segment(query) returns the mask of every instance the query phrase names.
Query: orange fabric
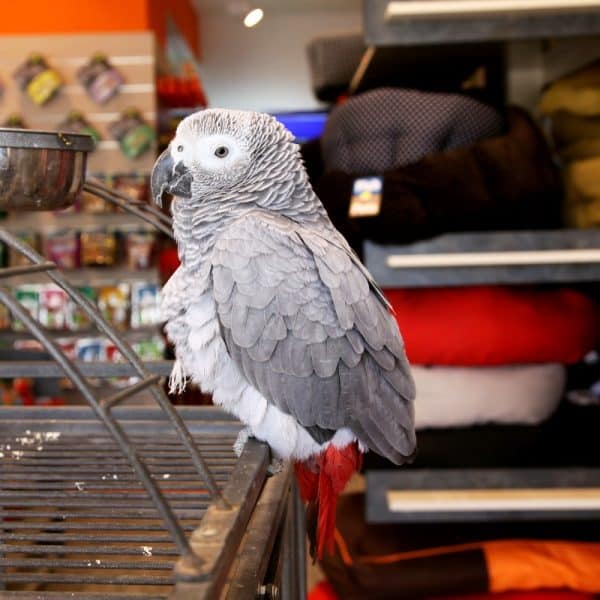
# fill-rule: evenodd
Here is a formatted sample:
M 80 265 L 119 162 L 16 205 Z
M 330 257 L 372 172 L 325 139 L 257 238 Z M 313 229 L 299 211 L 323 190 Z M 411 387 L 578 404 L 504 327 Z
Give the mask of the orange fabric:
M 531 590 L 541 588 L 553 589 L 564 588 L 593 593 L 600 593 L 600 543 L 591 543 L 560 541 L 504 540 L 483 543 L 490 585 L 490 591 L 497 592 L 512 590 Z
M 476 549 L 482 549 L 483 543 L 481 542 L 469 543 L 435 547 L 418 550 L 400 552 L 384 555 L 371 555 L 367 556 L 363 555 L 357 557 L 357 562 L 364 564 L 388 564 L 402 561 L 460 552 Z M 354 560 L 344 538 L 340 531 L 336 529 L 334 535 L 335 542 L 343 562 L 349 566 L 354 565 Z
M 539 590 L 541 591 L 527 592 L 493 593 L 481 594 L 474 594 L 455 596 L 436 597 L 435 600 L 592 600 L 596 597 L 586 593 L 563 591 L 555 591 Z M 325 598 L 321 597 L 322 600 L 326 600 Z
M 364 564 L 388 564 L 402 561 L 460 552 L 481 548 L 485 556 L 491 592 L 503 592 L 513 590 L 556 589 L 565 588 L 582 592 L 600 593 L 600 543 L 593 543 L 566 541 L 499 540 L 443 546 L 383 555 L 358 556 L 353 557 L 340 531 L 335 530 L 335 542 L 342 561 L 349 567 L 356 562 Z
M 352 556 L 344 539 L 340 531 L 336 528 L 334 532 L 334 540 L 338 549 L 341 558 L 345 565 L 352 566 L 354 563 Z

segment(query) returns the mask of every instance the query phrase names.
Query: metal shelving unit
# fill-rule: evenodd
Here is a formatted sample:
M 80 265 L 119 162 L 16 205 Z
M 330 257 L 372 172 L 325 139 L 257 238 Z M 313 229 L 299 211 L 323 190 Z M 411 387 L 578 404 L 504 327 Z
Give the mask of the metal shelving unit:
M 429 287 L 497 284 L 527 284 L 587 282 L 600 280 L 600 230 L 553 230 L 548 231 L 525 231 L 447 234 L 428 240 L 408 245 L 381 245 L 370 242 L 365 243 L 364 252 L 366 265 L 382 287 Z
M 352 82 L 353 90 L 368 88 L 372 79 L 382 84 L 382 75 L 402 70 L 403 61 L 419 62 L 419 56 L 430 66 L 438 56 L 462 57 L 488 51 L 491 64 L 500 66 L 505 45 L 511 41 L 600 35 L 600 1 L 590 0 L 569 2 L 565 0 L 492 0 L 449 2 L 434 0 L 406 2 L 391 0 L 364 1 L 364 30 L 368 48 Z M 600 469 L 583 467 L 567 469 L 557 467 L 530 470 L 512 469 L 424 469 L 374 470 L 367 473 L 367 514 L 371 522 L 421 522 L 560 519 L 598 519 L 600 514 Z M 600 281 L 600 230 L 565 230 L 451 234 L 405 246 L 385 246 L 367 242 L 364 251 L 366 265 L 382 287 L 426 287 L 480 285 L 558 284 Z M 496 86 L 498 92 L 504 91 L 503 71 Z
M 392 45 L 409 46 L 514 40 L 536 39 L 554 37 L 568 37 L 594 35 L 600 33 L 600 2 L 596 0 L 465 0 L 450 2 L 442 0 L 429 0 L 406 3 L 400 0 L 370 0 L 364 3 L 364 28 L 367 44 L 380 47 Z
M 600 512 L 600 469 L 584 467 L 570 469 L 557 467 L 525 470 L 518 469 L 402 470 L 374 470 L 367 474 L 367 515 L 372 522 L 423 522 L 579 519 L 599 518 Z M 600 230 L 565 230 L 561 231 L 537 231 L 451 234 L 405 246 L 384 246 L 367 242 L 365 246 L 365 263 L 382 287 L 428 287 L 482 285 L 557 284 L 600 281 Z

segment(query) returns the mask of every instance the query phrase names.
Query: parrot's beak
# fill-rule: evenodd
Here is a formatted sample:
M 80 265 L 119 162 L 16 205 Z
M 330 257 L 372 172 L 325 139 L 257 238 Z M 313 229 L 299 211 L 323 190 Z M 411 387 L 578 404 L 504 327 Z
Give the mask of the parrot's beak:
M 192 194 L 191 187 L 192 179 L 192 175 L 188 168 L 181 162 L 175 164 L 168 147 L 159 157 L 154 165 L 151 176 L 151 189 L 152 197 L 159 206 L 162 206 L 162 197 L 164 192 L 176 196 L 184 198 L 191 198 Z

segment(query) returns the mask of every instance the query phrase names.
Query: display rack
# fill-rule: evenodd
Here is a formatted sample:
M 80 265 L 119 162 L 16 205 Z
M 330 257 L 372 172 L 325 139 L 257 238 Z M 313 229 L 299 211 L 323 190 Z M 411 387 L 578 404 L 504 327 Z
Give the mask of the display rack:
M 497 469 L 375 470 L 367 473 L 367 517 L 374 522 L 425 522 L 578 519 L 597 518 L 600 513 L 600 468 L 582 468 L 572 469 L 547 467 L 543 469 Z M 552 231 L 534 231 L 451 234 L 405 246 L 382 246 L 368 241 L 365 245 L 365 264 L 382 287 L 429 287 L 479 285 L 553 284 L 600 281 L 600 230 L 556 230 Z
M 366 265 L 382 287 L 429 287 L 498 284 L 530 284 L 587 282 L 600 280 L 600 230 L 541 230 L 535 231 L 447 234 L 428 240 L 406 245 L 381 245 L 370 242 L 365 242 L 364 251 Z
M 595 0 L 465 0 L 450 2 L 435 0 L 418 1 L 409 3 L 396 0 L 372 0 L 364 3 L 363 19 L 366 44 L 373 46 L 416 46 L 430 44 L 455 44 L 459 43 L 535 39 L 592 35 L 600 33 L 600 2 Z
M 571 468 L 548 467 L 541 469 L 424 469 L 374 470 L 367 473 L 366 503 L 369 520 L 375 522 L 421 522 L 558 519 L 597 519 L 600 514 L 600 470 L 596 468 Z M 394 71 L 394 59 L 411 56 L 413 51 L 431 64 L 437 51 L 447 61 L 448 49 L 460 57 L 481 47 L 494 55 L 499 48 L 504 54 L 506 43 L 516 40 L 564 39 L 600 34 L 600 3 L 594 0 L 578 2 L 551 0 L 491 0 L 455 2 L 398 2 L 391 0 L 364 2 L 364 24 L 366 41 L 370 45 L 351 85 L 356 90 L 369 86 L 372 79 L 377 79 L 379 85 L 386 85 L 385 73 Z M 600 230 L 561 230 L 450 234 L 405 246 L 364 243 L 365 264 L 382 287 L 419 287 L 580 283 L 600 281 Z M 572 60 L 577 55 L 569 45 L 568 61 L 556 55 L 559 66 L 543 65 L 555 76 L 573 68 Z M 589 60 L 590 48 L 598 49 L 598 42 L 587 37 L 580 60 Z M 511 78 L 500 73 L 498 90 Z M 544 84 L 541 73 L 535 83 Z

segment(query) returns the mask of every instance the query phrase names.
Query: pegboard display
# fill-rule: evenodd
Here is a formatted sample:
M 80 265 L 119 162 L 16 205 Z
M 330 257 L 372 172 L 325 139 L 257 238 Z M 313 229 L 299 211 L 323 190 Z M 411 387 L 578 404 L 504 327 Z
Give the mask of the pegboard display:
M 154 130 L 156 125 L 155 62 L 155 45 L 153 32 L 134 32 L 111 34 L 80 34 L 20 36 L 0 36 L 0 123 L 4 123 L 11 115 L 19 115 L 28 129 L 59 130 L 72 111 L 78 111 L 101 136 L 96 149 L 88 158 L 88 173 L 110 175 L 121 173 L 149 174 L 156 156 L 156 142 L 152 141 L 144 152 L 136 157 L 128 156 L 114 137 L 115 128 L 109 126 L 118 121 L 127 110 L 136 109 L 144 121 Z M 40 55 L 62 80 L 62 88 L 46 103 L 39 107 L 20 87 L 13 75 L 34 54 Z M 104 55 L 110 63 L 122 76 L 124 81 L 116 94 L 104 103 L 97 102 L 91 97 L 76 74 L 97 54 Z

